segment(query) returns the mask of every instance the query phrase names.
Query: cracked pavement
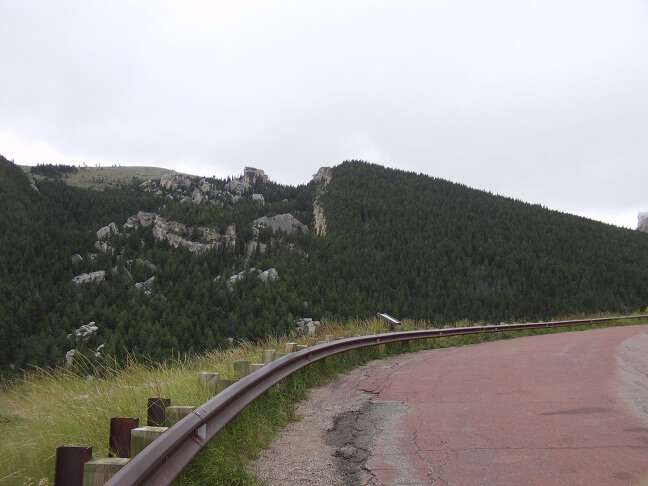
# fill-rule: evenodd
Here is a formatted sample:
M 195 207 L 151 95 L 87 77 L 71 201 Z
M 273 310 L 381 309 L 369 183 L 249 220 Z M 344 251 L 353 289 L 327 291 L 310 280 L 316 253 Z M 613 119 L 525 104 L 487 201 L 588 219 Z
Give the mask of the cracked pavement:
M 382 485 L 405 486 L 421 485 L 508 484 L 648 484 L 648 326 L 633 326 L 540 336 L 414 353 L 371 362 L 329 384 L 311 391 L 311 398 L 297 407 L 303 419 L 288 426 L 252 466 L 250 470 L 272 485 Z

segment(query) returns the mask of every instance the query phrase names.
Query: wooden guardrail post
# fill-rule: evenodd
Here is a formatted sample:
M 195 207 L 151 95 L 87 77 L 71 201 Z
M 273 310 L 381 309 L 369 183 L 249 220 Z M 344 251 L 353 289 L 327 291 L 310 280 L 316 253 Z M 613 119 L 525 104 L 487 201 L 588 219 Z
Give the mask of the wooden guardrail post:
M 260 369 L 265 365 L 261 363 L 252 363 L 250 366 L 250 372 L 252 373 Z
M 181 420 L 183 418 L 193 412 L 197 408 L 194 406 L 170 406 L 165 408 L 165 426 L 170 427 Z
M 92 459 L 92 446 L 87 447 L 81 446 L 67 446 L 63 445 L 56 448 L 55 469 L 55 486 L 83 486 L 84 463 Z
M 297 350 L 297 346 L 298 344 L 294 342 L 288 342 L 290 343 L 285 343 L 285 353 L 288 354 L 296 351 Z
M 127 464 L 130 459 L 118 457 L 116 458 L 111 458 L 93 459 L 85 463 L 83 477 L 83 486 L 102 486 L 120 470 Z
M 131 432 L 131 446 L 130 448 L 131 458 L 135 457 L 139 453 L 168 429 L 168 427 L 148 426 L 135 428 Z
M 156 397 L 148 399 L 147 414 L 147 426 L 160 427 L 164 425 L 165 415 L 165 408 L 171 405 L 171 398 L 163 398 Z
M 220 374 L 216 372 L 208 372 L 204 371 L 198 373 L 198 381 L 201 386 L 203 386 L 207 387 L 210 381 L 217 380 L 220 378 Z
M 272 349 L 268 349 L 270 350 L 263 350 L 262 355 L 262 360 L 263 364 L 268 364 L 275 360 L 276 350 Z
M 246 376 L 250 374 L 250 361 L 244 360 L 238 360 L 233 363 L 234 370 L 236 374 L 239 378 Z

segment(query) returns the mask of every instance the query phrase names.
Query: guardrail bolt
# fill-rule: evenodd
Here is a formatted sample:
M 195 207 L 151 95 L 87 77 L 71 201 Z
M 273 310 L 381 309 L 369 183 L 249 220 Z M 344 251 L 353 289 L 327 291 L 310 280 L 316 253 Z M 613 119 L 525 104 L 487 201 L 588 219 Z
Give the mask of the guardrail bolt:
M 275 360 L 276 350 L 272 349 L 267 349 L 269 350 L 263 350 L 262 355 L 262 361 L 264 364 L 268 364 Z
M 84 467 L 83 482 L 83 486 L 102 486 L 118 472 L 122 468 L 127 464 L 130 459 L 118 457 L 120 458 L 109 458 L 93 459 L 85 463 Z
M 165 415 L 165 408 L 171 405 L 171 398 L 148 398 L 147 415 L 147 426 L 159 427 L 164 425 Z
M 233 363 L 235 373 L 238 377 L 242 377 L 246 376 L 250 374 L 250 361 L 244 360 L 238 360 Z
M 55 486 L 83 486 L 84 464 L 88 461 L 92 459 L 92 446 L 87 447 L 79 446 L 60 446 L 56 448 L 55 469 Z
M 131 431 L 139 426 L 139 418 L 112 417 L 110 421 L 109 450 L 109 457 L 126 458 L 130 457 L 130 441 Z
M 165 425 L 169 427 L 180 421 L 183 418 L 193 412 L 197 408 L 194 406 L 170 406 L 165 408 Z
M 167 427 L 144 426 L 136 428 L 131 431 L 131 446 L 130 448 L 131 458 L 135 457 L 139 453 L 169 428 Z

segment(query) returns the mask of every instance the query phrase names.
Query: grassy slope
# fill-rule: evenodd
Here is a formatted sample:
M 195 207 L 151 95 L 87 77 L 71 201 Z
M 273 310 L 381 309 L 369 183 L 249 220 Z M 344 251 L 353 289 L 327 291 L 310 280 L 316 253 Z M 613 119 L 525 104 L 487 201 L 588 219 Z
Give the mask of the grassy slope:
M 151 179 L 159 179 L 167 174 L 174 173 L 175 171 L 168 169 L 153 167 L 87 167 L 85 168 L 79 168 L 76 173 L 65 175 L 62 179 L 71 186 L 100 190 L 131 182 L 134 177 L 144 180 Z M 24 172 L 29 173 L 32 168 L 29 166 L 20 166 Z M 34 175 L 36 180 L 42 179 L 44 176 Z
M 90 380 L 63 370 L 37 370 L 29 374 L 24 381 L 10 387 L 0 395 L 0 484 L 38 484 L 42 477 L 52 481 L 55 448 L 60 444 L 92 445 L 94 457 L 106 457 L 107 451 L 109 418 L 114 416 L 139 417 L 144 425 L 147 397 L 170 396 L 174 405 L 199 405 L 209 398 L 208 393 L 197 386 L 196 373 L 202 370 L 219 371 L 224 375 L 233 375 L 232 362 L 237 359 L 249 359 L 259 363 L 262 349 L 282 349 L 287 339 L 266 341 L 255 346 L 245 343 L 234 349 L 214 353 L 160 367 L 134 363 L 119 372 L 105 367 L 106 377 Z M 327 359 L 310 367 L 276 386 L 254 403 L 220 434 L 198 458 L 180 480 L 180 484 L 255 484 L 256 480 L 246 472 L 245 466 L 262 448 L 266 447 L 278 428 L 294 419 L 294 403 L 307 397 L 307 389 L 381 355 L 376 347 Z M 427 341 L 413 342 L 409 351 L 458 345 L 517 336 L 560 331 L 555 329 L 529 332 L 468 336 Z M 382 325 L 376 320 L 341 325 L 328 324 L 320 333 L 338 335 L 346 333 L 367 334 L 378 332 Z M 404 327 L 409 329 L 427 327 L 427 322 L 407 322 Z M 403 345 L 395 344 L 388 347 L 387 354 L 403 352 Z

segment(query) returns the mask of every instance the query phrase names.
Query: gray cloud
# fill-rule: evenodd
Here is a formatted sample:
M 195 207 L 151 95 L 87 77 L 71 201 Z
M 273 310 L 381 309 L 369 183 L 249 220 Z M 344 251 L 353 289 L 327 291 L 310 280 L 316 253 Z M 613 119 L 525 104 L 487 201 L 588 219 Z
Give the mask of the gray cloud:
M 634 227 L 636 211 L 648 208 L 643 186 L 648 174 L 648 29 L 648 4 L 641 1 L 477 1 L 393 2 L 369 1 L 153 2 L 3 2 L 0 6 L 0 58 L 3 68 L 0 86 L 0 153 L 21 163 L 76 161 L 164 166 L 199 174 L 223 176 L 240 173 L 244 165 L 263 167 L 273 180 L 294 184 L 308 181 L 318 167 L 356 158 L 429 174 L 553 208 Z

